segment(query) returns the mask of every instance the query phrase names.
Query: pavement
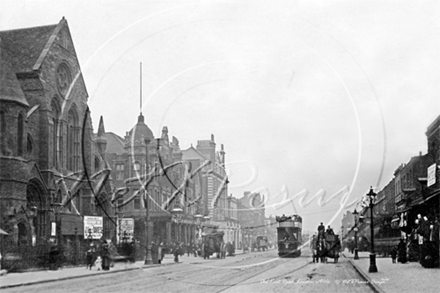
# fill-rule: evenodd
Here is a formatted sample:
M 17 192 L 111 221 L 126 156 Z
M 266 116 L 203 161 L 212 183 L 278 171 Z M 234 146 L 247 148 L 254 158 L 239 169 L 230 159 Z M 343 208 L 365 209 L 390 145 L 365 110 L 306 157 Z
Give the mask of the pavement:
M 417 262 L 408 262 L 404 264 L 400 263 L 392 263 L 391 257 L 380 257 L 376 255 L 376 265 L 378 272 L 372 273 L 368 272 L 370 265 L 369 252 L 358 252 L 359 259 L 354 261 L 354 255 L 344 250 L 343 255 L 363 277 L 373 289 L 376 293 L 391 293 L 414 292 L 418 292 L 431 293 L 438 292 L 438 280 L 440 276 L 440 268 L 424 268 Z
M 143 261 L 138 261 L 134 263 L 116 262 L 112 268 L 108 271 L 98 270 L 98 267 L 94 266 L 91 270 L 85 268 L 85 265 L 76 267 L 67 267 L 56 270 L 42 270 L 30 271 L 19 273 L 13 273 L 5 274 L 0 277 L 0 289 L 39 284 L 58 281 L 80 278 L 105 274 L 109 274 L 133 270 L 150 268 L 154 267 L 178 264 L 174 262 L 174 256 L 170 254 L 166 254 L 160 264 L 153 264 L 145 265 Z M 193 255 L 187 256 L 186 253 L 183 257 L 179 257 L 179 263 L 182 263 L 186 261 L 196 259 Z M 242 254 L 243 250 L 236 250 L 236 254 Z

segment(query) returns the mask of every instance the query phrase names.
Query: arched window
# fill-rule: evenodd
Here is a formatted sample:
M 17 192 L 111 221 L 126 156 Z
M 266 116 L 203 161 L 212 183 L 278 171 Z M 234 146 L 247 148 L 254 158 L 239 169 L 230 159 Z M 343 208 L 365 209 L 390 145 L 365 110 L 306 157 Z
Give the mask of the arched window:
M 62 128 L 60 118 L 60 107 L 58 101 L 56 97 L 54 97 L 51 102 L 52 114 L 53 133 L 52 134 L 52 159 L 53 163 L 52 164 L 54 168 L 62 167 L 63 163 L 62 156 L 63 145 Z
M 62 195 L 61 190 L 58 190 L 56 198 L 55 203 L 61 203 L 62 201 Z
M 23 116 L 21 113 L 18 115 L 17 124 L 17 154 L 18 156 L 22 156 L 23 154 L 23 140 L 24 122 Z
M 73 171 L 77 171 L 79 166 L 79 130 L 78 117 L 76 112 L 73 106 L 69 111 L 68 115 L 67 130 L 67 158 L 68 162 L 67 169 Z

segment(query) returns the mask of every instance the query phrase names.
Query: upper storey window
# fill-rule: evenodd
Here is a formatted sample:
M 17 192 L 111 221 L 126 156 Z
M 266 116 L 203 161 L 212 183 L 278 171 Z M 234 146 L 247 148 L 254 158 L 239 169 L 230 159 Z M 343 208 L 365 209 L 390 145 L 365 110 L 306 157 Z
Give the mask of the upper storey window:
M 74 108 L 71 108 L 68 115 L 67 130 L 67 163 L 68 161 L 67 169 L 73 171 L 77 171 L 79 166 L 79 151 L 80 147 L 79 138 L 79 134 L 80 130 L 78 122 L 78 117 L 76 112 Z

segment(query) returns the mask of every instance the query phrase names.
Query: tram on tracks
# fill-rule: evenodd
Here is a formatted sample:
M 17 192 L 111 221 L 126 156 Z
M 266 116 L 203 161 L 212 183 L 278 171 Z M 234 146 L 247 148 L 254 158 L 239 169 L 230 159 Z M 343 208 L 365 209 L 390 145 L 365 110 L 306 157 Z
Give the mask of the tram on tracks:
M 302 219 L 299 215 L 293 214 L 295 215 L 288 216 L 282 215 L 281 217 L 277 216 L 276 220 L 278 223 L 277 231 L 278 249 L 278 255 L 281 257 L 298 257 L 301 255 L 302 235 Z

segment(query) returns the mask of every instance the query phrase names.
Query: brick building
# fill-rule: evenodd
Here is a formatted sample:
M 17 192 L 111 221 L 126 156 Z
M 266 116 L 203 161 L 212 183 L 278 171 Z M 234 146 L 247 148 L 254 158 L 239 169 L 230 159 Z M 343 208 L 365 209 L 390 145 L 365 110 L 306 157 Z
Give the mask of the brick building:
M 2 216 L 1 228 L 11 234 L 6 238 L 4 248 L 13 242 L 15 250 L 26 249 L 29 253 L 31 247 L 47 247 L 47 243 L 59 241 L 59 246 L 67 250 L 75 242 L 83 238 L 83 215 L 106 215 L 106 209 L 111 188 L 104 160 L 93 137 L 93 131 L 87 103 L 88 94 L 67 22 L 63 17 L 58 24 L 5 31 L 0 31 L 0 133 L 0 212 Z M 103 228 L 104 236 L 108 236 L 108 227 L 111 223 L 106 221 Z M 102 202 L 96 202 L 99 195 Z
M 440 137 L 440 115 L 428 126 L 426 131 L 428 150 L 425 155 L 420 154 L 411 158 L 407 163 L 399 165 L 395 170 L 393 179 L 384 187 L 378 191 L 373 209 L 375 242 L 376 250 L 380 253 L 386 252 L 393 245 L 397 244 L 400 238 L 405 239 L 408 246 L 409 260 L 417 261 L 427 252 L 423 248 L 429 246 L 439 253 L 432 258 L 437 265 L 440 254 L 439 246 L 440 230 L 439 216 L 440 205 L 439 201 L 440 195 L 439 171 L 440 157 L 439 149 Z M 365 235 L 366 241 L 370 242 L 370 226 L 371 220 L 369 207 L 365 204 L 359 215 L 366 221 L 360 226 L 360 234 Z M 433 265 L 425 262 L 427 266 Z

